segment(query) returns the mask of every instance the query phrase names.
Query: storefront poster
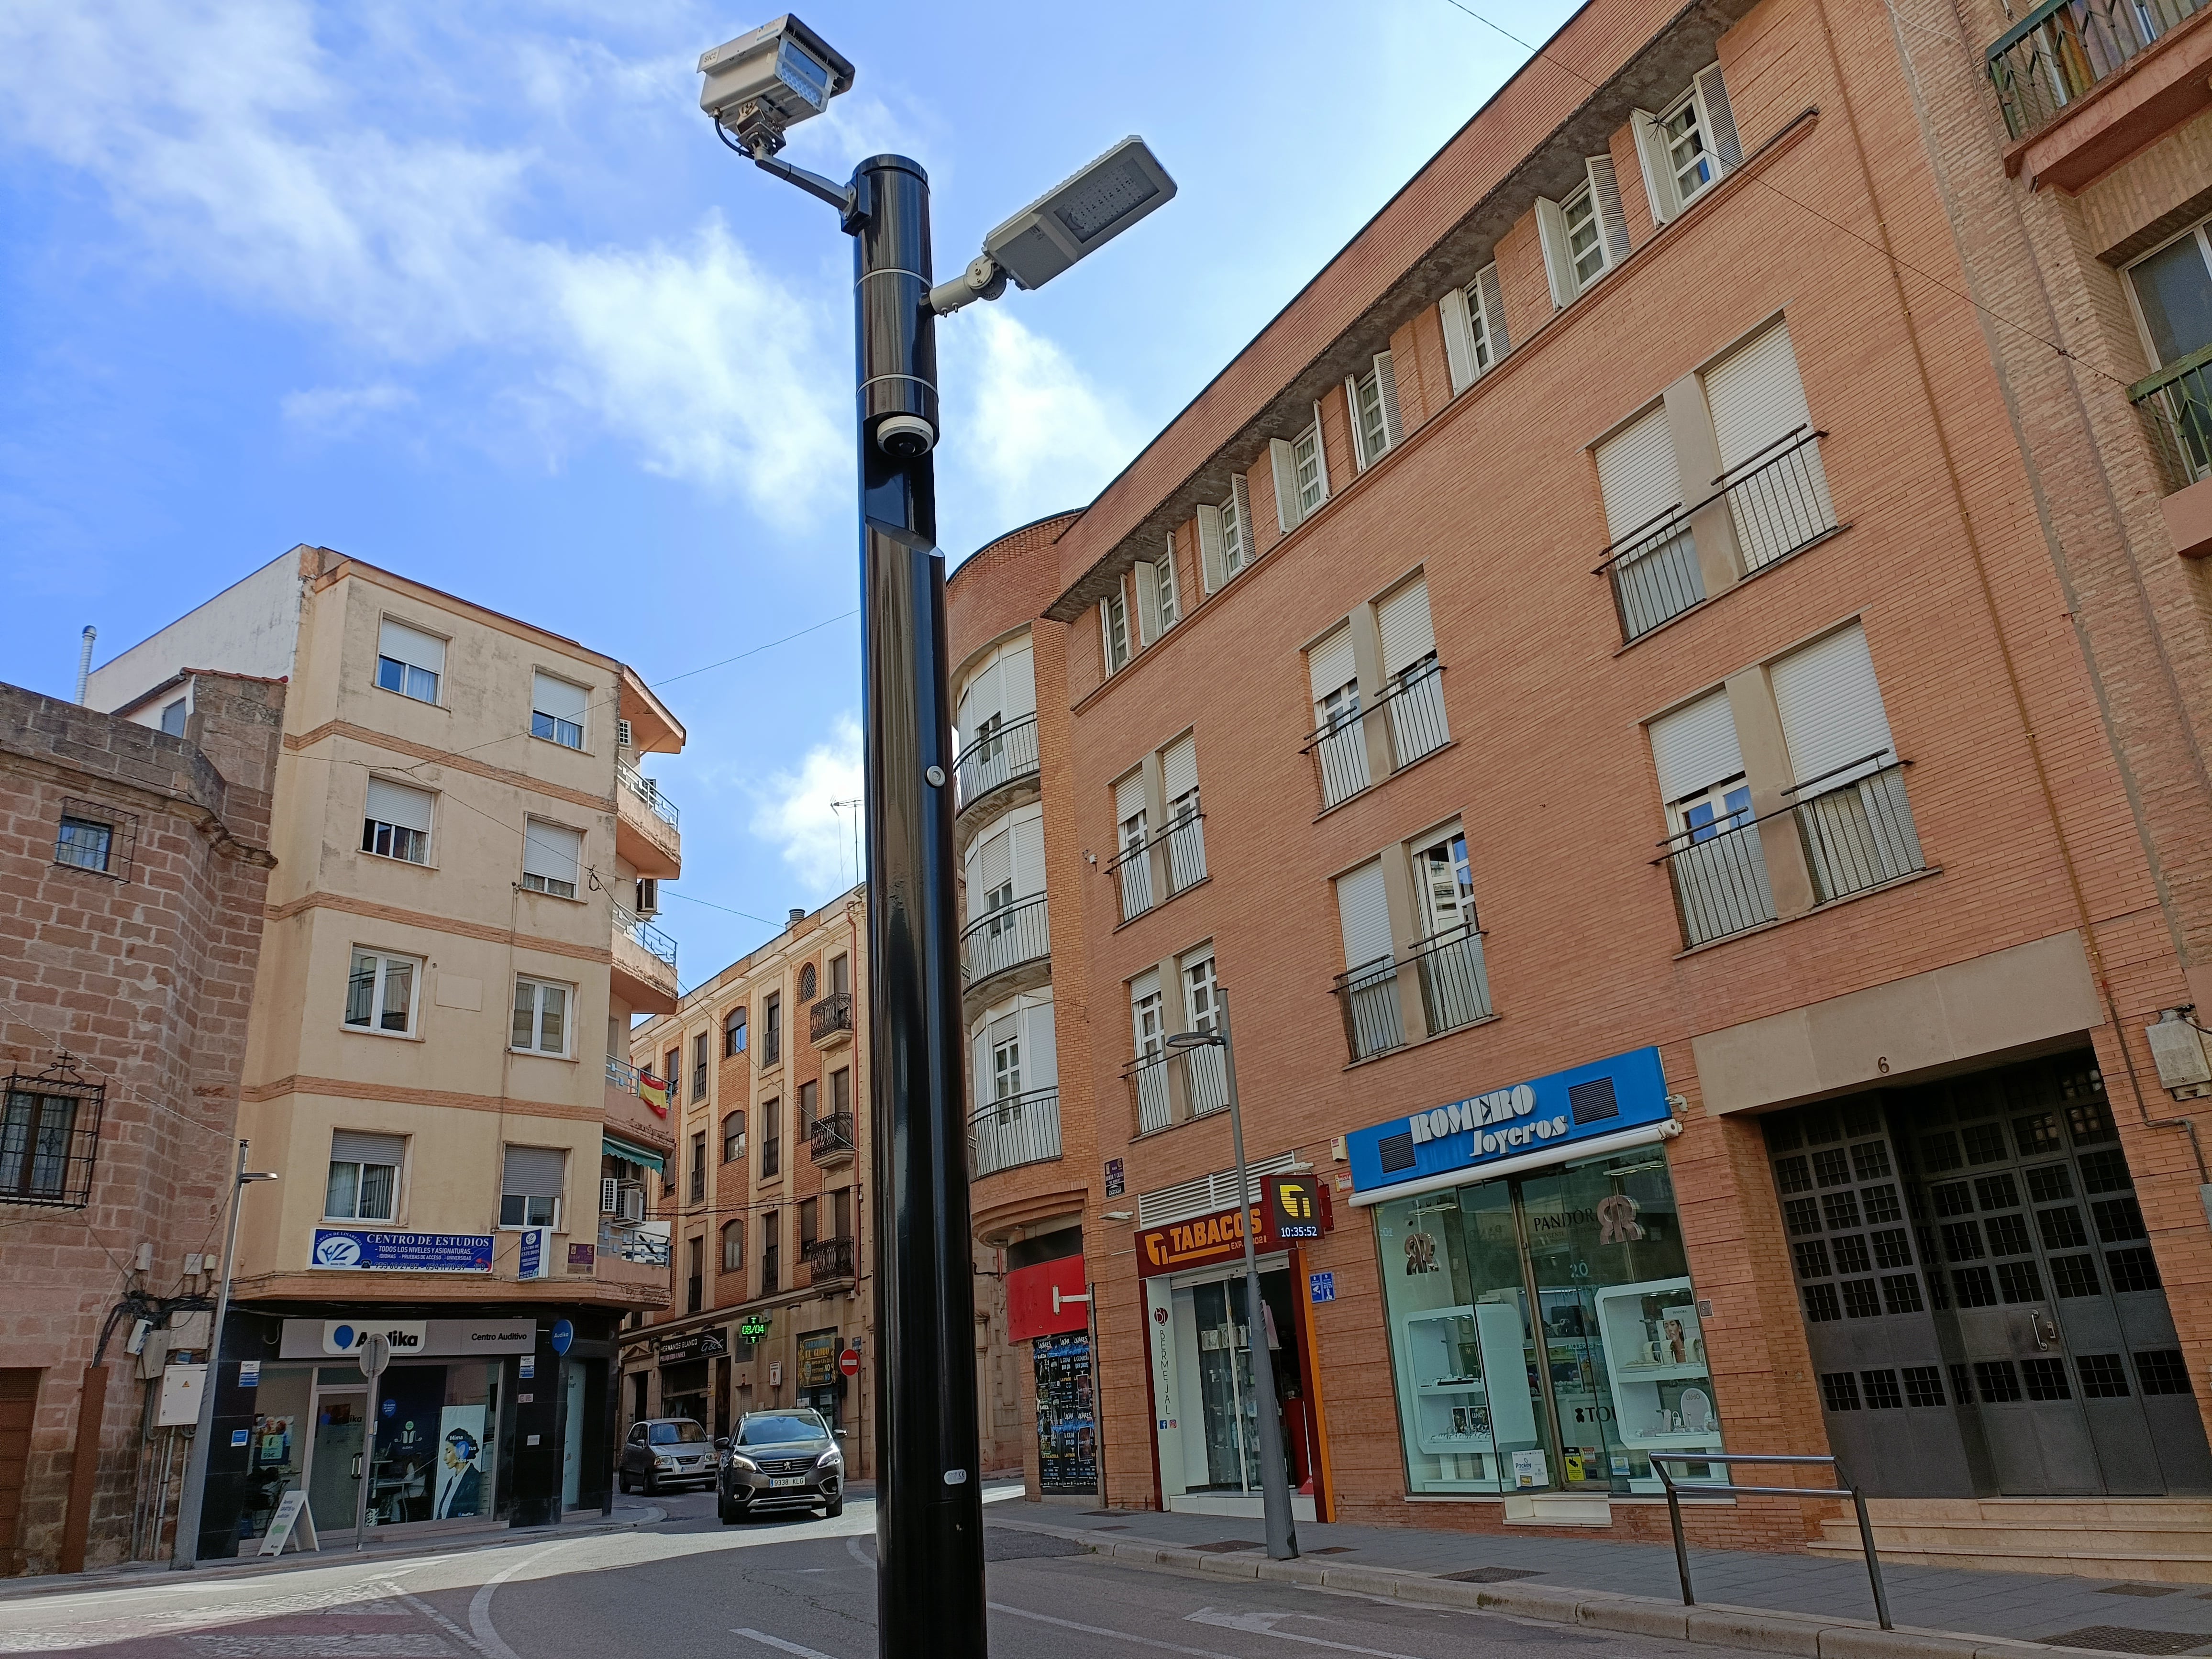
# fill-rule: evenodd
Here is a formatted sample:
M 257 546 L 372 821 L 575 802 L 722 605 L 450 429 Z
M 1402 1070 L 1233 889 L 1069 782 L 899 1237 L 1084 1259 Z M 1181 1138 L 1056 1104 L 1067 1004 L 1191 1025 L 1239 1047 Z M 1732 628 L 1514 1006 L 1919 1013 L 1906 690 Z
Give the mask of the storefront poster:
M 352 1271 L 491 1273 L 494 1237 L 484 1236 L 316 1229 L 311 1252 L 311 1265 L 316 1268 Z
M 475 1516 L 483 1513 L 482 1459 L 486 1407 L 479 1405 L 448 1406 L 442 1409 L 434 1517 L 440 1519 Z
M 1542 1150 L 1589 1141 L 1662 1121 L 1672 1115 L 1657 1048 L 1646 1048 L 1392 1119 L 1352 1133 L 1346 1139 L 1354 1188 L 1362 1195 L 1434 1176 L 1483 1179 L 1486 1167 Z

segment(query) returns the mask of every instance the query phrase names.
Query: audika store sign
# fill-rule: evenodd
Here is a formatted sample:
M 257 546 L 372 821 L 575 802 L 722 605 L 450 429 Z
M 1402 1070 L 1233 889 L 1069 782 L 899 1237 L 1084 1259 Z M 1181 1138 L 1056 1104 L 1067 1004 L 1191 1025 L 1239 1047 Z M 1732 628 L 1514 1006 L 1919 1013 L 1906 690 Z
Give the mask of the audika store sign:
M 471 1273 L 489 1273 L 493 1269 L 493 1236 L 349 1231 L 319 1229 L 315 1231 L 310 1261 L 314 1268 L 349 1271 Z
M 1606 1138 L 1662 1122 L 1672 1115 L 1657 1048 L 1646 1048 L 1418 1112 L 1354 1132 L 1346 1139 L 1355 1193 L 1384 1189 L 1413 1181 L 1463 1172 L 1468 1180 L 1481 1179 L 1486 1167 Z

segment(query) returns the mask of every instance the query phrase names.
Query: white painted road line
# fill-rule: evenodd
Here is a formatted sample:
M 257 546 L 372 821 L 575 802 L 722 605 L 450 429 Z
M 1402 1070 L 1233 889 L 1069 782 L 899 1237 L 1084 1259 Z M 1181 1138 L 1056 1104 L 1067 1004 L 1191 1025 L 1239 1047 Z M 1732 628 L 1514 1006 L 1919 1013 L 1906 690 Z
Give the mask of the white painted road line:
M 988 1604 L 990 1610 L 1059 1627 L 1156 1650 L 1191 1656 L 1195 1659 L 1234 1659 L 1234 1656 L 1140 1636 L 1133 1633 L 1037 1613 L 993 1601 Z
M 494 1592 L 503 1582 L 539 1562 L 564 1546 L 557 1544 L 514 1561 L 489 1578 L 472 1595 L 468 1610 L 469 1623 L 477 1648 L 490 1659 L 521 1659 L 497 1634 L 490 1618 L 490 1607 Z
M 833 1659 L 830 1656 L 813 1649 L 799 1644 L 749 1628 L 737 1628 L 733 1632 L 761 1644 L 805 1659 Z
M 1300 1613 L 1260 1612 L 1232 1613 L 1206 1608 L 1186 1616 L 1187 1621 L 1265 1634 L 1279 1640 L 1384 1659 L 1414 1659 L 1413 1656 L 1326 1639 L 1277 1629 L 1276 1622 L 1286 1619 L 1312 1620 L 1316 1622 L 1329 1622 L 1319 1616 Z

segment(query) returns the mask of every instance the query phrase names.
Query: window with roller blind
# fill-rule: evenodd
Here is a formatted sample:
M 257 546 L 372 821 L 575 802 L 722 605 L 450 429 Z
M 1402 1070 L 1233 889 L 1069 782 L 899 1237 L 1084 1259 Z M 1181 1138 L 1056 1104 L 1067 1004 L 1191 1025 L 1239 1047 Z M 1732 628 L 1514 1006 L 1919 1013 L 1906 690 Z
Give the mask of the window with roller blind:
M 542 1226 L 560 1229 L 568 1152 L 562 1148 L 510 1145 L 504 1148 L 500 1225 L 503 1229 Z
M 1386 878 L 1379 856 L 1339 878 L 1334 881 L 1346 966 L 1337 983 L 1351 1058 L 1357 1061 L 1403 1045 L 1405 1036 L 1398 1000 L 1395 950 L 1389 916 Z
M 1624 641 L 1635 640 L 1707 597 L 1689 520 L 1675 513 L 1684 501 L 1683 483 L 1666 406 L 1663 402 L 1655 404 L 1595 447 L 1594 455 L 1611 544 L 1603 565 L 1612 586 Z
M 1146 849 L 1148 846 L 1148 812 L 1142 769 L 1129 773 L 1114 785 L 1118 851 L 1112 867 L 1119 885 L 1123 920 L 1127 920 L 1152 908 L 1152 897 L 1150 863 Z
M 1402 768 L 1443 746 L 1449 738 L 1425 572 L 1377 601 L 1376 608 L 1394 766 Z
M 376 681 L 377 686 L 426 703 L 438 704 L 445 663 L 447 641 L 388 617 L 380 620 Z
M 324 1214 L 325 1219 L 342 1221 L 392 1221 L 398 1214 L 398 1195 L 406 1145 L 404 1136 L 336 1128 L 332 1133 Z
M 1042 956 L 1049 948 L 1044 903 L 1044 848 L 1042 806 L 1025 807 L 970 844 L 965 862 L 969 921 L 962 934 L 963 962 L 971 984 Z
M 1703 372 L 1702 380 L 1744 571 L 1753 572 L 1823 536 L 1837 526 L 1810 413 L 1785 319 L 1777 319 Z
M 1035 728 L 1036 698 L 1032 641 L 1025 635 L 994 649 L 968 677 L 962 689 L 958 708 L 960 799 L 963 805 L 1036 766 Z M 1009 729 L 1024 728 L 1009 737 Z
M 1670 834 L 1663 848 L 1687 948 L 1773 921 L 1775 913 L 1760 836 L 1753 826 L 1752 796 L 1728 691 L 1723 687 L 1651 723 L 1648 730 Z
M 1802 831 L 1816 901 L 1826 903 L 1926 868 L 1867 640 L 1861 624 L 1855 622 L 1771 662 L 1767 672 L 1793 776 L 1790 796 Z
M 1364 738 L 1359 719 L 1361 708 L 1352 626 L 1346 622 L 1309 649 L 1306 654 L 1316 729 L 1310 744 L 1320 775 L 1323 807 L 1333 806 L 1366 788 L 1371 781 Z
M 1168 820 L 1164 832 L 1169 892 L 1172 897 L 1206 876 L 1201 806 L 1194 738 L 1188 732 L 1161 750 L 1163 791 Z
M 429 793 L 372 776 L 368 780 L 362 851 L 380 856 L 421 865 L 428 863 L 433 795 Z
M 531 817 L 525 821 L 522 886 L 531 890 L 570 899 L 576 897 L 583 839 L 581 832 Z
M 538 671 L 533 674 L 532 735 L 579 750 L 585 746 L 585 720 L 589 695 L 586 688 Z
M 1463 289 L 1449 291 L 1438 305 L 1453 393 L 1457 394 L 1489 370 L 1510 350 L 1498 264 L 1492 263 Z
M 1155 968 L 1129 981 L 1134 1059 L 1130 1072 L 1134 1083 L 1139 1132 L 1144 1133 L 1166 1127 L 1172 1118 L 1171 1097 L 1166 1073 L 1166 1013 L 1159 970 Z

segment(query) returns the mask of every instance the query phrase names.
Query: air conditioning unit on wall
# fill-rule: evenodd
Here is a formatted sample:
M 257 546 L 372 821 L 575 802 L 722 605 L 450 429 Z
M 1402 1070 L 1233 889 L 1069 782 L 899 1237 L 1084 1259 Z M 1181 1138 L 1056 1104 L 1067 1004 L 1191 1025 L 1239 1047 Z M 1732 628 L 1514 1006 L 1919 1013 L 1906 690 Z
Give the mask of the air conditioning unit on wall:
M 625 1185 L 622 1191 L 622 1218 L 626 1222 L 634 1224 L 641 1222 L 645 1217 L 645 1194 L 643 1188 L 638 1185 Z

